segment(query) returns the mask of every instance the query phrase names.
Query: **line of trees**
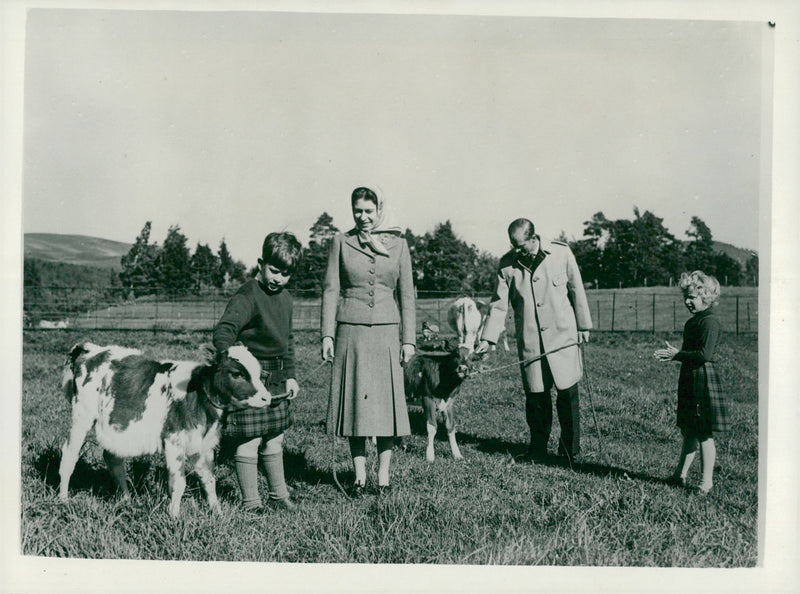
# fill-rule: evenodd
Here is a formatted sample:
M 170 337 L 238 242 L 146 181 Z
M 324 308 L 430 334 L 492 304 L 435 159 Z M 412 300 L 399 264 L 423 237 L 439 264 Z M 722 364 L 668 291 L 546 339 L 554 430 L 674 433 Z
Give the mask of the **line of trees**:
M 714 247 L 711 230 L 699 217 L 692 217 L 687 234 L 689 241 L 679 241 L 663 226 L 663 220 L 652 213 L 634 208 L 634 219 L 608 220 L 601 211 L 584 223 L 583 237 L 571 241 L 562 233 L 559 239 L 568 243 L 573 250 L 587 285 L 599 288 L 662 286 L 673 284 L 682 271 L 700 269 L 714 275 L 726 285 L 756 285 L 758 277 L 758 256 L 753 254 L 745 265 Z M 163 290 L 185 294 L 211 288 L 235 287 L 256 272 L 255 266 L 248 270 L 244 264 L 233 259 L 223 238 L 216 253 L 206 244 L 198 244 L 192 254 L 178 225 L 170 227 L 162 245 L 150 241 L 151 222 L 147 222 L 128 253 L 122 257 L 119 279 L 123 287 L 137 296 Z M 456 234 L 449 219 L 422 235 L 416 235 L 410 228 L 405 231 L 411 254 L 416 288 L 420 291 L 435 291 L 451 293 L 479 293 L 493 291 L 498 261 L 496 257 L 464 241 Z M 303 250 L 303 258 L 291 281 L 290 289 L 316 291 L 321 288 L 331 238 L 340 231 L 330 215 L 324 211 L 310 229 L 309 244 Z
M 711 230 L 699 217 L 694 216 L 686 233 L 691 239 L 685 242 L 676 239 L 663 225 L 663 220 L 647 210 L 642 214 L 634 207 L 634 219 L 608 220 L 602 212 L 595 213 L 590 220 L 584 222 L 584 233 L 581 239 L 569 242 L 579 264 L 584 281 L 597 288 L 657 286 L 671 285 L 684 271 L 700 269 L 715 276 L 723 283 L 730 286 L 756 286 L 758 282 L 758 256 L 753 252 L 744 265 L 738 260 L 715 248 Z
M 233 259 L 223 238 L 216 255 L 208 245 L 198 243 L 192 255 L 187 244 L 187 238 L 181 231 L 178 225 L 171 226 L 162 245 L 150 242 L 151 222 L 147 221 L 129 252 L 121 258 L 121 270 L 119 277 L 122 286 L 136 296 L 151 294 L 159 290 L 177 293 L 198 292 L 210 288 L 219 288 L 242 283 L 246 277 L 246 266 L 241 262 Z

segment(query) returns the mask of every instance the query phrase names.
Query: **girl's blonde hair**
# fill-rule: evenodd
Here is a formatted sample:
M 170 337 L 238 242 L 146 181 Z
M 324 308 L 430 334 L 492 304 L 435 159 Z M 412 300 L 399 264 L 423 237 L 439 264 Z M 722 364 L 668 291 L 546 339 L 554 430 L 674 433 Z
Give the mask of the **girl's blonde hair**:
M 719 282 L 716 278 L 701 271 L 697 270 L 690 273 L 682 273 L 680 279 L 679 286 L 685 295 L 692 288 L 705 304 L 716 306 L 719 302 L 719 298 L 721 290 Z

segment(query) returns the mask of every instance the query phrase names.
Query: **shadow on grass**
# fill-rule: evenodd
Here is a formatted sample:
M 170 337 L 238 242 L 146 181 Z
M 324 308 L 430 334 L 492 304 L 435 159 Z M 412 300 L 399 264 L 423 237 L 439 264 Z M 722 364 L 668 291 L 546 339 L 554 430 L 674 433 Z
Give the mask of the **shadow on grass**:
M 611 464 L 592 460 L 584 454 L 577 460 L 571 460 L 565 456 L 560 456 L 549 454 L 542 459 L 532 460 L 527 455 L 527 444 L 515 442 L 510 442 L 495 438 L 486 438 L 458 432 L 458 440 L 460 444 L 470 445 L 479 451 L 492 455 L 511 456 L 517 462 L 557 468 L 570 469 L 576 473 L 627 480 L 637 480 L 649 483 L 660 484 L 669 484 L 668 478 L 637 472 Z
M 82 491 L 89 491 L 95 496 L 106 501 L 111 501 L 117 497 L 116 485 L 110 473 L 104 464 L 95 465 L 89 463 L 82 455 L 77 462 L 70 479 L 70 494 Z M 137 458 L 129 459 L 127 463 L 127 480 L 132 496 L 154 492 L 159 484 L 164 486 L 164 493 L 168 490 L 168 472 L 166 467 L 157 463 L 158 456 L 145 456 Z M 57 491 L 60 484 L 59 468 L 61 460 L 61 452 L 59 448 L 51 446 L 41 452 L 32 465 L 39 477 L 50 487 Z M 216 489 L 219 499 L 231 499 L 235 497 L 234 488 L 218 481 Z M 191 490 L 202 489 L 202 484 L 196 475 L 189 473 L 187 477 L 187 491 Z

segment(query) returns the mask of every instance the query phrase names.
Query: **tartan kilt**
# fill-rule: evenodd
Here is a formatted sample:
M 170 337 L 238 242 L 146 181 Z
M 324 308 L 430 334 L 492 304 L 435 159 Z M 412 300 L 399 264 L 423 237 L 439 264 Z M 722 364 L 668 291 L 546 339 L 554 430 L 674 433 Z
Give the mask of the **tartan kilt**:
M 290 403 L 286 398 L 282 398 L 263 408 L 251 408 L 225 413 L 222 424 L 222 435 L 226 437 L 245 438 L 252 438 L 263 436 L 271 438 L 285 432 L 292 424 Z M 269 391 L 275 395 L 286 393 L 286 374 L 280 359 L 260 360 L 262 368 L 261 380 Z M 276 363 L 280 363 L 280 368 L 276 369 Z
M 707 362 L 698 366 L 681 365 L 678 390 L 677 424 L 680 428 L 693 430 L 700 435 L 708 435 L 730 431 L 730 416 L 727 401 L 723 393 L 721 381 L 713 363 Z

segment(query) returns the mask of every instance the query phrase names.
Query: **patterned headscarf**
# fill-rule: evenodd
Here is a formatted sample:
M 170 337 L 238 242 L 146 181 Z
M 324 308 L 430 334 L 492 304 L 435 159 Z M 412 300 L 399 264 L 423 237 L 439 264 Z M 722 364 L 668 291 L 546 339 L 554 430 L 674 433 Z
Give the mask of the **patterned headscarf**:
M 376 239 L 375 235 L 386 234 L 400 235 L 403 230 L 399 227 L 388 223 L 390 218 L 388 209 L 382 192 L 375 186 L 368 187 L 362 186 L 353 191 L 351 198 L 351 206 L 353 206 L 358 199 L 365 199 L 370 200 L 369 193 L 373 194 L 377 198 L 376 213 L 376 220 L 372 228 L 368 230 L 362 230 L 356 225 L 352 231 L 356 234 L 362 247 L 369 247 L 374 253 L 388 257 L 389 253 L 383 245 L 383 238 Z

